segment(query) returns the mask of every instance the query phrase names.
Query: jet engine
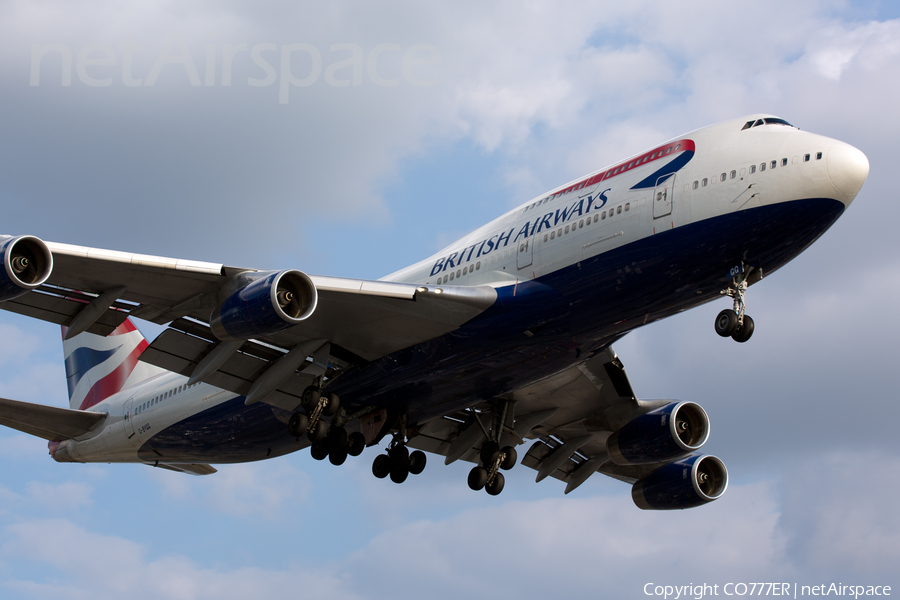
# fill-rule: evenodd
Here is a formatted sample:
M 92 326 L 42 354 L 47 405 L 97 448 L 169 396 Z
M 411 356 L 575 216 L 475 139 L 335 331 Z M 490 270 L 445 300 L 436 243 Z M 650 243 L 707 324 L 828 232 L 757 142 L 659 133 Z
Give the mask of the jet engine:
M 709 433 L 709 422 L 706 413 L 698 404 L 691 402 L 674 402 L 646 413 L 634 419 L 610 436 L 607 441 L 607 449 L 612 461 L 620 465 L 637 465 L 664 462 L 681 457 L 699 449 L 707 440 Z
M 14 299 L 43 284 L 50 276 L 53 264 L 52 254 L 47 246 L 39 239 L 33 236 L 19 236 L 0 241 L 0 255 L 2 255 L 3 267 L 0 271 L 0 301 L 4 301 Z
M 209 318 L 213 334 L 221 340 L 243 340 L 275 333 L 297 324 L 307 318 L 314 312 L 317 302 L 317 290 L 310 278 L 305 274 L 295 269 L 275 272 L 264 273 L 231 295 L 214 310 Z
M 724 462 L 712 455 L 695 455 L 663 466 L 636 482 L 632 489 L 632 499 L 638 507 L 645 510 L 666 510 L 692 508 L 718 499 L 726 490 L 728 477 Z

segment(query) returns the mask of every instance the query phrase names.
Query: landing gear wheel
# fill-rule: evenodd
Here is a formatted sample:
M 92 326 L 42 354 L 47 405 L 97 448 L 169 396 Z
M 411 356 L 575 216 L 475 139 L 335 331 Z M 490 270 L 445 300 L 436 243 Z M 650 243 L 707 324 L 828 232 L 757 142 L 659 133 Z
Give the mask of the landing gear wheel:
M 495 496 L 501 493 L 504 487 L 505 481 L 505 477 L 499 472 L 495 474 L 495 475 L 492 481 L 488 483 L 485 487 L 485 491 L 490 495 Z
M 485 487 L 488 478 L 488 474 L 487 470 L 481 467 L 474 467 L 470 472 L 468 476 L 468 486 L 474 491 L 479 491 Z
M 380 479 L 387 477 L 391 471 L 391 460 L 389 456 L 385 454 L 380 454 L 373 460 L 372 471 L 374 476 Z
M 328 448 L 332 450 L 341 449 L 346 449 L 348 437 L 346 430 L 342 427 L 333 427 L 328 430 L 327 437 Z
M 515 448 L 508 446 L 501 449 L 505 456 L 504 460 L 500 463 L 500 468 L 504 470 L 508 470 L 512 469 L 515 465 L 517 461 L 517 454 Z
M 325 439 L 328 432 L 328 425 L 319 419 L 308 433 L 309 439 L 314 442 L 319 442 Z
M 294 413 L 291 417 L 288 423 L 288 428 L 291 435 L 299 438 L 305 433 L 308 426 L 309 420 L 307 416 L 301 413 Z
M 399 484 L 403 483 L 408 477 L 410 473 L 408 465 L 392 465 L 390 472 L 390 478 L 394 483 Z
M 725 309 L 718 314 L 715 321 L 715 329 L 717 334 L 723 337 L 730 337 L 734 333 L 738 326 L 738 317 L 736 312 L 731 309 Z
M 388 455 L 390 456 L 392 467 L 392 471 L 394 466 L 399 467 L 408 468 L 409 460 L 409 452 L 406 446 L 398 445 L 389 450 Z
M 409 474 L 417 475 L 423 472 L 426 465 L 427 459 L 423 451 L 416 450 L 410 454 L 408 465 Z
M 743 320 L 743 324 L 732 333 L 731 337 L 736 341 L 742 343 L 748 341 L 752 335 L 755 327 L 754 322 L 751 317 L 744 315 Z
M 352 432 L 347 439 L 347 451 L 350 456 L 359 456 L 363 451 L 366 445 L 365 436 L 359 432 Z
M 497 459 L 499 457 L 500 449 L 499 445 L 493 441 L 488 441 L 483 444 L 480 455 L 482 463 L 485 467 L 490 467 Z
M 304 391 L 301 397 L 301 405 L 307 412 L 311 412 L 315 407 L 320 397 L 320 389 L 314 386 L 308 386 Z
M 331 448 L 328 454 L 329 461 L 336 466 L 340 466 L 346 461 L 348 454 L 346 447 L 342 446 L 337 448 L 333 447 Z
M 328 416 L 331 416 L 337 413 L 340 407 L 339 397 L 335 393 L 330 393 L 326 395 L 326 403 L 324 407 L 322 413 Z
M 320 461 L 329 456 L 329 453 L 327 445 L 323 441 L 319 441 L 312 444 L 311 449 L 311 456 L 316 460 Z

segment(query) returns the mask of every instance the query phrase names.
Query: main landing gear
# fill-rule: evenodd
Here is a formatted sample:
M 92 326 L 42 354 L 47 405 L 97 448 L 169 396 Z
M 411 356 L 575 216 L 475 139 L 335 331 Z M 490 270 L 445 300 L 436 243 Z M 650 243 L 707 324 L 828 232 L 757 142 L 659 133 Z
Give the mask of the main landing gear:
M 405 417 L 401 422 L 400 432 L 394 435 L 391 443 L 385 454 L 377 455 L 372 466 L 372 473 L 378 478 L 382 479 L 389 476 L 393 482 L 399 484 L 404 482 L 410 474 L 417 475 L 423 471 L 426 465 L 426 455 L 421 450 L 416 450 L 410 453 L 406 445 L 406 430 Z
M 308 414 L 294 413 L 288 423 L 289 432 L 296 437 L 306 434 L 312 443 L 311 456 L 317 460 L 324 460 L 327 456 L 333 465 L 342 465 L 348 456 L 358 456 L 364 450 L 366 443 L 364 435 L 359 432 L 348 433 L 338 418 L 333 419 L 330 427 L 322 420 L 322 416 L 335 416 L 341 407 L 338 396 L 331 393 L 322 395 L 319 387 L 311 386 L 304 391 L 301 404 Z
M 491 431 L 485 429 L 477 413 L 472 411 L 478 426 L 481 427 L 487 439 L 482 445 L 479 457 L 480 465 L 472 468 L 468 476 L 468 485 L 474 492 L 483 489 L 490 495 L 495 496 L 502 492 L 505 482 L 505 477 L 499 470 L 511 470 L 517 462 L 517 454 L 515 448 L 509 445 L 501 447 L 500 443 L 504 428 L 514 421 L 514 403 L 510 401 L 500 401 L 502 407 L 498 412 L 498 407 L 495 403 L 492 413 Z
M 484 443 L 480 453 L 481 465 L 473 468 L 469 473 L 468 482 L 470 489 L 477 491 L 484 489 L 490 495 L 495 496 L 502 492 L 505 482 L 504 476 L 499 470 L 511 470 L 517 462 L 517 454 L 515 448 L 511 446 L 500 448 L 498 443 L 492 440 Z
M 748 287 L 748 280 L 756 267 L 741 265 L 741 267 L 735 267 L 732 271 L 736 271 L 728 288 L 722 291 L 721 295 L 727 295 L 733 298 L 733 309 L 725 309 L 718 314 L 715 321 L 715 329 L 717 334 L 723 337 L 731 337 L 736 341 L 742 343 L 748 341 L 754 332 L 754 321 L 750 316 L 745 314 L 745 294 Z M 762 277 L 760 272 L 756 277 Z

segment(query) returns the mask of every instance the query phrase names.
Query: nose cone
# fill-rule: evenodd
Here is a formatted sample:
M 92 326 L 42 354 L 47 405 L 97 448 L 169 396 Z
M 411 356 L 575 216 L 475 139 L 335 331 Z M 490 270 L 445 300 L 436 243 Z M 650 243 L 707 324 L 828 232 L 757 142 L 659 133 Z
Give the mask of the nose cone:
M 832 183 L 843 196 L 841 200 L 847 205 L 854 199 L 867 178 L 869 170 L 869 163 L 867 157 L 859 150 L 851 145 L 839 142 L 829 149 L 826 159 L 827 171 Z

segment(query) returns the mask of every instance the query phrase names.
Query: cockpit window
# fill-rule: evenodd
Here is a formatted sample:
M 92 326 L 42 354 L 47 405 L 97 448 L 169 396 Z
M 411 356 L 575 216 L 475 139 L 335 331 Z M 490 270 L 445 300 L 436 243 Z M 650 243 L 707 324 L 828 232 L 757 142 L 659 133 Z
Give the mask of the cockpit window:
M 790 123 L 783 119 L 779 118 L 767 118 L 749 121 L 742 127 L 742 131 L 750 128 L 759 126 L 764 125 L 782 125 L 786 126 L 793 127 Z

